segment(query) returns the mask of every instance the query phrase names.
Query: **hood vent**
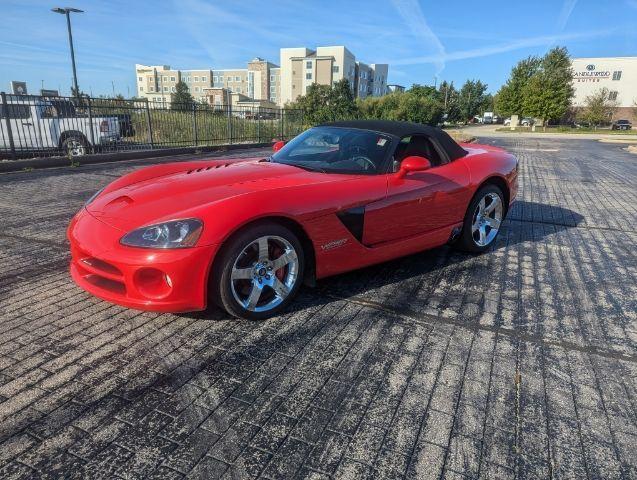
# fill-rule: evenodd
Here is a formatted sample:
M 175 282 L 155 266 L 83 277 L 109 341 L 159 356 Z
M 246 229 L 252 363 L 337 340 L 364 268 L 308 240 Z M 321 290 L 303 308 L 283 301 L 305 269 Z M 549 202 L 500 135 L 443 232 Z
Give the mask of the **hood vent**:
M 186 174 L 190 174 L 198 172 L 207 171 L 213 169 L 224 168 L 229 166 L 233 164 L 231 163 L 227 163 L 225 164 L 221 164 L 213 165 L 205 167 L 201 167 L 196 169 L 192 169 L 187 171 Z

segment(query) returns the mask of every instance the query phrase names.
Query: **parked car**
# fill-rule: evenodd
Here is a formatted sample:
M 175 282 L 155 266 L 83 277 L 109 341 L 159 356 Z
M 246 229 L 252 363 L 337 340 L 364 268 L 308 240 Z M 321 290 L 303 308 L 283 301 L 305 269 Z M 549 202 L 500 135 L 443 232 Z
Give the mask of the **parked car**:
M 632 125 L 629 120 L 625 119 L 621 119 L 614 122 L 613 122 L 612 126 L 612 130 L 628 130 L 632 129 Z
M 50 100 L 37 97 L 28 97 L 24 99 L 18 96 L 6 95 L 6 103 L 0 103 L 0 149 L 7 151 L 11 145 L 9 133 L 10 129 L 14 147 L 17 153 L 30 153 L 38 151 L 58 150 L 60 153 L 74 157 L 82 156 L 89 152 L 91 148 L 115 143 L 120 140 L 120 126 L 117 118 L 113 116 L 106 117 L 70 116 L 65 111 L 61 116 L 56 106 Z
M 503 124 L 505 126 L 510 126 L 511 122 L 511 117 L 507 117 L 509 118 L 504 119 Z
M 522 126 L 528 127 L 532 126 L 535 122 L 535 121 L 533 118 L 529 117 L 525 117 L 521 119 L 520 124 Z
M 272 157 L 213 159 L 157 165 L 126 174 L 95 194 L 72 220 L 67 232 L 72 251 L 71 274 L 77 285 L 105 300 L 137 309 L 173 312 L 200 310 L 215 302 L 236 318 L 263 319 L 280 312 L 292 301 L 301 284 L 449 243 L 467 252 L 483 252 L 492 246 L 517 192 L 517 159 L 495 146 L 456 143 L 444 130 L 407 122 L 361 120 L 329 123 L 309 129 L 286 144 L 277 141 Z

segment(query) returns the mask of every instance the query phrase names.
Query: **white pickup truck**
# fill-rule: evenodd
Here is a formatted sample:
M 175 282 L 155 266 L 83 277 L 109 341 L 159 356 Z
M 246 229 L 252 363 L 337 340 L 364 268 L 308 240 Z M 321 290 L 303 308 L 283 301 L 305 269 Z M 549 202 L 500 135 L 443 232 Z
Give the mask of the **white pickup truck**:
M 117 117 L 90 117 L 87 113 L 70 116 L 59 111 L 59 104 L 42 97 L 6 95 L 6 103 L 0 102 L 0 157 L 11 153 L 11 135 L 15 152 L 19 154 L 40 152 L 57 153 L 74 157 L 85 155 L 99 146 L 114 144 L 120 140 L 120 127 Z

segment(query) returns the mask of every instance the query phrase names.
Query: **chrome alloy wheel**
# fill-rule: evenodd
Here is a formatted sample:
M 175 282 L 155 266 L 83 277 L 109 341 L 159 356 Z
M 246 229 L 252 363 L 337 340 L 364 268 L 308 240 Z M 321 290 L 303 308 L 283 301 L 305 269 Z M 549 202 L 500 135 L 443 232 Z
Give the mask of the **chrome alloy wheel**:
M 495 239 L 501 224 L 503 216 L 503 205 L 500 197 L 497 193 L 490 192 L 483 197 L 478 204 L 474 212 L 471 230 L 473 239 L 476 245 L 483 247 L 488 245 Z
M 254 312 L 263 312 L 273 309 L 284 301 L 289 295 L 297 280 L 299 269 L 299 260 L 296 251 L 290 242 L 280 236 L 262 236 L 247 245 L 237 257 L 232 267 L 230 279 L 232 293 L 236 301 L 246 310 Z

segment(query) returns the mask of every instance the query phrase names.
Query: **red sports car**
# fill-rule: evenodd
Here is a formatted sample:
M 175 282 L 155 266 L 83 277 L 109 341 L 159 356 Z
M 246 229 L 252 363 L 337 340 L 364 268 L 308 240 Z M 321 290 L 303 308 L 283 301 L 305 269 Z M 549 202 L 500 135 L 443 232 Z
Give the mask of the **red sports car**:
M 325 124 L 307 130 L 288 143 L 278 142 L 270 158 L 215 159 L 166 164 L 141 169 L 119 178 L 92 197 L 72 221 L 67 231 L 72 250 L 71 275 L 78 285 L 97 296 L 117 304 L 145 310 L 174 312 L 204 310 L 212 300 L 234 316 L 258 320 L 278 313 L 291 302 L 302 282 L 312 284 L 315 280 L 449 243 L 468 251 L 482 252 L 492 244 L 517 191 L 517 159 L 499 148 L 474 144 L 459 145 L 440 129 L 406 122 L 372 121 L 349 121 Z

